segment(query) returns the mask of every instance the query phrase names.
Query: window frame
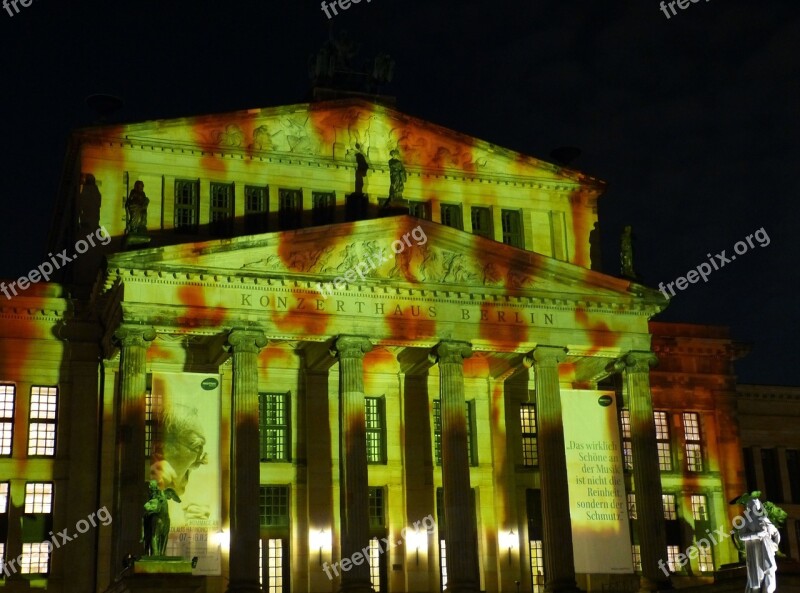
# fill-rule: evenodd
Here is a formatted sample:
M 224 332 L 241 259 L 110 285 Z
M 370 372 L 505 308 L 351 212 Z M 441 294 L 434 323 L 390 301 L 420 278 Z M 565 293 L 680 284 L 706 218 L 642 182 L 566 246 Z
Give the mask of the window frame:
M 525 246 L 522 213 L 519 209 L 501 209 L 502 242 L 513 247 L 524 249 L 524 244 Z M 511 229 L 511 222 L 512 218 L 518 227 L 516 231 Z
M 29 400 L 27 456 L 31 458 L 56 458 L 58 442 L 58 424 L 59 386 L 39 385 L 31 385 Z M 34 416 L 34 390 L 40 390 L 37 397 L 53 397 L 53 404 L 54 408 L 52 418 Z M 49 431 L 45 432 L 44 446 L 37 443 L 42 440 L 38 427 L 52 427 L 52 452 L 37 452 L 37 450 L 42 448 L 47 449 L 50 435 Z M 42 392 L 48 390 L 54 390 L 53 394 L 46 394 Z M 34 445 L 34 438 L 38 442 Z M 45 404 L 49 407 L 50 403 Z
M 261 484 L 259 488 L 259 524 L 260 528 L 286 528 L 290 526 L 291 522 L 291 491 L 289 485 L 277 484 Z M 283 496 L 285 507 L 285 515 L 274 515 L 276 522 L 270 523 L 270 515 L 267 514 L 268 506 L 264 502 L 272 496 L 271 500 L 277 500 Z
M 535 402 L 520 402 L 520 441 L 522 457 L 522 466 L 528 468 L 534 468 L 539 466 L 538 437 L 538 417 Z M 529 423 L 533 431 L 526 431 L 527 426 L 525 416 L 525 410 L 532 410 L 532 422 Z M 531 464 L 527 462 L 529 457 L 526 452 L 530 453 Z M 531 446 L 526 448 L 526 441 Z
M 367 461 L 368 465 L 384 465 L 388 462 L 387 458 L 385 398 L 382 396 L 365 396 L 365 431 L 367 446 Z M 379 460 L 371 459 L 370 454 L 371 451 L 369 434 L 378 435 L 379 443 Z M 369 410 L 367 410 L 368 401 L 376 404 L 376 414 L 378 422 L 378 427 L 370 426 Z
M 478 465 L 474 427 L 474 400 L 466 400 L 465 405 L 466 409 L 465 414 L 466 432 L 468 456 L 470 461 L 470 466 L 474 467 Z M 434 399 L 432 412 L 434 436 L 433 442 L 434 452 L 434 462 L 436 466 L 442 466 L 442 440 L 441 405 L 439 399 Z
M 697 412 L 683 412 L 681 417 L 684 433 L 686 471 L 693 473 L 700 473 L 704 472 L 706 467 L 702 442 L 701 415 Z
M 176 178 L 174 192 L 173 227 L 177 232 L 193 233 L 197 233 L 199 227 L 200 201 L 200 179 L 189 180 L 191 179 Z M 185 204 L 180 202 L 184 198 L 182 190 L 183 187 L 191 187 L 193 190 L 189 198 L 192 202 Z M 191 222 L 183 224 L 182 217 L 179 213 L 188 213 Z
M 13 457 L 14 434 L 14 430 L 16 410 L 16 384 L 4 383 L 0 385 L 0 427 L 0 457 Z M 8 453 L 4 452 L 3 440 L 8 442 Z M 9 387 L 10 389 L 10 402 L 4 398 L 9 395 Z
M 443 203 L 440 206 L 440 219 L 442 225 L 459 230 L 463 230 L 463 210 L 461 204 Z M 455 221 L 456 225 L 448 224 L 446 217 L 448 220 L 452 217 L 449 213 L 451 210 L 456 213 Z
M 494 231 L 492 217 L 492 208 L 485 206 L 472 206 L 470 212 L 470 220 L 473 234 L 492 240 L 494 239 Z M 481 215 L 485 215 L 485 220 L 486 228 L 484 229 L 476 228 L 476 214 L 479 214 L 478 219 L 480 219 Z
M 232 233 L 235 214 L 235 183 L 231 182 L 230 183 L 210 181 L 209 202 L 209 223 L 213 234 L 224 235 Z M 227 203 L 223 206 L 215 205 L 215 200 L 219 197 L 216 192 L 220 190 L 225 190 L 225 195 L 223 196 Z M 223 216 L 217 217 L 218 214 L 223 214 Z
M 674 471 L 674 465 L 673 460 L 670 433 L 670 416 L 668 412 L 663 410 L 654 410 L 653 414 L 656 437 L 656 441 L 658 453 L 659 469 L 662 472 L 670 472 Z M 658 419 L 663 417 L 663 425 L 660 426 Z
M 244 210 L 245 232 L 249 234 L 256 234 L 268 231 L 269 203 L 269 186 L 244 185 Z M 258 200 L 258 205 L 261 207 L 255 209 L 251 208 L 252 202 L 254 198 Z
M 282 392 L 271 391 L 258 393 L 259 411 L 258 419 L 259 437 L 259 459 L 261 463 L 285 463 L 291 461 L 291 415 L 290 410 L 291 392 Z M 284 456 L 274 458 L 267 456 L 269 445 L 267 431 L 281 431 L 280 443 L 276 442 L 275 448 L 281 447 Z M 271 404 L 276 408 L 282 407 L 283 423 L 268 423 L 266 413 Z M 271 402 L 272 397 L 281 397 L 283 402 Z
M 303 188 L 278 188 L 278 216 L 279 230 L 295 230 L 302 227 L 303 204 Z M 291 207 L 287 206 L 287 199 L 291 198 Z
M 312 191 L 312 225 L 326 225 L 335 223 L 336 194 L 335 191 Z

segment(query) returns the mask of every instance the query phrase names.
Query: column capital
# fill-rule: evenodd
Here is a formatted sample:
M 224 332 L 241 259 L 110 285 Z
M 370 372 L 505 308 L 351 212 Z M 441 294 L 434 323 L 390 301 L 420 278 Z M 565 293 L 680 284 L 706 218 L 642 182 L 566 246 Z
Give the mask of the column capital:
M 629 373 L 647 373 L 651 367 L 656 365 L 658 361 L 657 355 L 649 351 L 630 351 L 620 359 L 625 365 L 625 371 Z
M 436 345 L 430 352 L 429 359 L 432 363 L 453 363 L 462 364 L 464 359 L 469 357 L 473 354 L 470 342 L 443 340 Z
M 141 346 L 147 348 L 151 342 L 155 339 L 156 335 L 155 329 L 150 326 L 128 325 L 123 325 L 116 329 L 113 335 L 113 340 L 116 345 L 122 347 Z
M 363 358 L 364 354 L 372 350 L 373 346 L 369 338 L 362 336 L 341 335 L 336 338 L 330 352 L 331 356 L 341 359 L 344 358 Z
M 554 367 L 566 358 L 567 348 L 560 346 L 539 345 L 525 357 L 524 364 L 529 367 L 534 364 L 540 367 L 545 366 L 550 366 Z
M 234 353 L 247 352 L 256 354 L 266 345 L 268 341 L 263 332 L 259 329 L 245 328 L 233 328 L 229 333 L 227 339 L 227 349 Z

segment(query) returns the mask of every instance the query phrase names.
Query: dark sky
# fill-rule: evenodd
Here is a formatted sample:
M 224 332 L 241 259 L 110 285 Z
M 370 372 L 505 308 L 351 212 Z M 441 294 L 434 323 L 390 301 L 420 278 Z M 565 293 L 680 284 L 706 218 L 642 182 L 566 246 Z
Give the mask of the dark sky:
M 672 281 L 724 249 L 730 257 L 735 243 L 763 227 L 771 244 L 754 248 L 676 296 L 660 320 L 730 325 L 734 338 L 754 344 L 752 353 L 736 365 L 742 382 L 800 385 L 800 365 L 797 360 L 800 281 L 797 162 L 800 155 L 800 1 L 701 0 L 667 20 L 656 1 L 501 0 L 495 1 L 363 0 L 328 21 L 316 0 L 120 2 L 36 0 L 13 17 L 0 10 L 0 104 L 4 125 L 2 172 L 5 215 L 0 218 L 1 277 L 17 277 L 41 263 L 69 130 L 94 122 L 83 98 L 95 92 L 121 95 L 127 104 L 116 120 L 135 121 L 303 102 L 308 92 L 307 58 L 325 41 L 330 23 L 361 41 L 363 59 L 385 50 L 397 61 L 392 89 L 401 111 L 546 160 L 553 147 L 574 144 L 584 152 L 573 166 L 610 183 L 599 204 L 606 272 L 618 272 L 618 238 L 624 224 L 634 225 L 637 271 L 649 286 Z

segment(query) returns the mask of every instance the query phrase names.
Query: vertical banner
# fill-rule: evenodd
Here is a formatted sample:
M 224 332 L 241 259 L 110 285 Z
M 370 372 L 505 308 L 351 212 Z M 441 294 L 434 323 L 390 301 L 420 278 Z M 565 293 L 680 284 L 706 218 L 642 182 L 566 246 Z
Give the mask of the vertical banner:
M 221 484 L 220 473 L 220 383 L 218 375 L 187 373 L 153 373 L 151 394 L 151 408 L 148 421 L 151 438 L 150 480 L 156 480 L 161 490 L 172 489 L 181 501 L 169 500 L 169 510 L 171 523 L 166 555 L 198 558 L 194 575 L 221 575 L 220 549 L 216 537 L 220 527 Z
M 561 390 L 562 413 L 569 492 L 575 571 L 579 573 L 633 573 L 631 546 L 616 403 L 614 393 L 583 390 Z

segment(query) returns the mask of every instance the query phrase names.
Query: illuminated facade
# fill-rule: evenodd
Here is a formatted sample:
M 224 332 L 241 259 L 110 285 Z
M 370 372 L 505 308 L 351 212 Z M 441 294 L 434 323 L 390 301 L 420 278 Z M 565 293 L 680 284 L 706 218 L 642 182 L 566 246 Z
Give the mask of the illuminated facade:
M 131 576 L 116 580 L 126 554 L 140 554 L 141 516 L 149 478 L 177 492 L 183 501 L 170 503 L 173 525 L 167 554 L 199 557 L 193 578 L 180 585 L 209 591 L 431 591 L 517 591 L 569 590 L 622 586 L 641 579 L 648 588 L 666 584 L 659 566 L 691 543 L 691 534 L 673 524 L 690 515 L 695 527 L 727 524 L 736 511 L 724 503 L 744 487 L 731 364 L 735 347 L 726 336 L 698 336 L 715 354 L 674 352 L 697 328 L 648 323 L 666 304 L 659 291 L 590 270 L 590 239 L 604 182 L 438 127 L 366 101 L 346 100 L 84 130 L 74 134 L 69 148 L 50 250 L 74 252 L 77 243 L 101 225 L 112 240 L 88 249 L 62 270 L 70 295 L 57 284 L 35 285 L 2 306 L 3 450 L 6 558 L 23 553 L 27 569 L 5 580 L 32 579 L 54 591 L 123 590 Z M 104 506 L 115 518 L 48 554 L 41 535 L 71 527 Z M 390 185 L 389 160 L 396 149 L 407 173 L 404 192 L 410 214 L 379 216 Z M 707 581 L 714 569 L 738 558 L 726 542 L 681 571 L 679 578 Z M 147 238 L 132 232 L 125 202 L 140 181 L 147 196 Z M 688 375 L 676 365 L 712 358 L 722 365 Z M 362 194 L 354 192 L 358 153 L 369 163 Z M 23 516 L 24 501 L 45 498 L 52 506 Z M 562 424 L 562 405 L 576 418 L 603 421 Z M 663 363 L 651 372 L 655 352 Z

